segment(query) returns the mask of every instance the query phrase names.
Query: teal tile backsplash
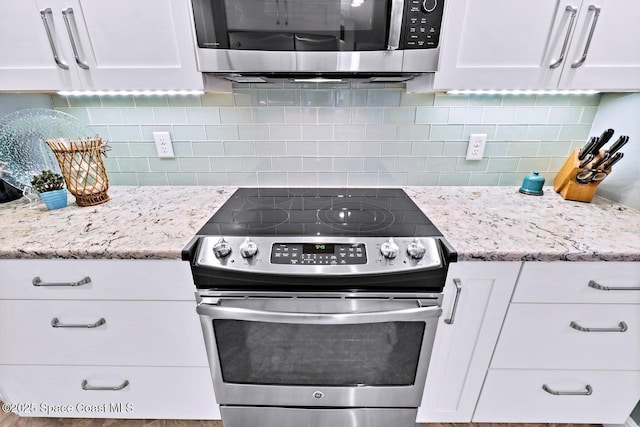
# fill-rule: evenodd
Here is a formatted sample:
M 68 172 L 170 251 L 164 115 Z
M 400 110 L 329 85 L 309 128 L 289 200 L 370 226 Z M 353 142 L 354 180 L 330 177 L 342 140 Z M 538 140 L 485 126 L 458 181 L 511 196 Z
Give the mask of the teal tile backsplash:
M 434 185 L 520 185 L 523 176 L 535 169 L 551 180 L 573 147 L 584 145 L 600 101 L 600 95 L 481 95 L 407 94 L 402 85 L 348 83 L 330 86 L 304 84 L 234 85 L 233 93 L 175 97 L 108 97 L 68 98 L 52 95 L 53 108 L 72 114 L 90 126 L 113 146 L 106 163 L 111 184 L 126 185 L 369 186 Z M 464 158 L 470 133 L 486 133 L 488 137 L 484 160 L 468 161 Z M 156 156 L 153 131 L 169 131 L 173 142 L 176 159 L 161 159 Z

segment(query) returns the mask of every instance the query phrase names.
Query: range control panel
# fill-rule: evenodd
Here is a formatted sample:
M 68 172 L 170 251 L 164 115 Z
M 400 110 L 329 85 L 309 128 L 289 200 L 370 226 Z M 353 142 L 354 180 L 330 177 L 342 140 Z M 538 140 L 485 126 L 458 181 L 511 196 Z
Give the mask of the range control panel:
M 405 0 L 405 16 L 403 36 L 404 40 L 403 45 L 403 49 L 432 49 L 438 47 L 444 6 L 444 0 Z
M 273 243 L 271 253 L 271 264 L 282 264 L 325 265 L 348 265 L 367 264 L 366 246 L 362 243 L 346 244 L 337 243 Z

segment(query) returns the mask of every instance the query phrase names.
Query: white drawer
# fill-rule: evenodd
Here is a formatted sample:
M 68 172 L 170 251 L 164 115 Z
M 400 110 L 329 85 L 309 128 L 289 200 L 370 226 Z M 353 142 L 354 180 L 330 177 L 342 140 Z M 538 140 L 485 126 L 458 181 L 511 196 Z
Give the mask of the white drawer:
M 620 304 L 511 304 L 491 364 L 491 368 L 573 369 L 636 370 L 640 370 L 640 305 Z M 575 329 L 581 326 L 588 328 L 611 328 L 611 332 L 600 331 L 588 332 Z M 625 327 L 625 332 L 612 332 Z M 572 321 L 577 324 L 571 328 Z M 620 322 L 626 326 L 620 327 Z
M 79 301 L 57 300 L 48 301 L 0 300 L 0 364 L 114 365 L 161 366 L 208 366 L 201 327 L 194 302 L 176 301 Z M 52 328 L 52 321 L 55 317 L 63 324 L 90 325 L 104 318 L 104 325 L 91 328 Z
M 640 371 L 619 371 L 615 372 L 591 371 L 500 370 L 491 369 L 488 374 L 472 422 L 547 423 L 591 423 L 624 424 L 640 397 Z M 588 384 L 592 391 L 590 395 L 554 395 L 542 389 L 545 384 L 553 391 L 585 392 Z
M 215 400 L 209 368 L 196 367 L 192 368 L 142 367 L 56 366 L 22 366 L 0 365 L 0 381 L 9 403 L 23 416 L 42 416 L 66 418 L 120 418 L 173 419 L 219 419 L 220 415 Z M 122 385 L 127 380 L 129 385 L 120 390 L 106 390 L 94 391 L 81 389 L 84 380 L 91 386 L 113 387 Z
M 188 262 L 176 260 L 30 260 L 0 260 L 0 299 L 116 299 L 129 300 L 133 299 L 144 300 L 194 300 L 195 287 Z M 77 286 L 34 286 L 33 281 L 37 277 L 42 281 L 42 285 L 52 284 L 68 284 L 80 282 L 87 276 L 91 282 Z
M 525 262 L 513 297 L 513 302 L 583 303 L 640 303 L 640 290 L 630 290 L 634 288 L 640 288 L 640 262 Z M 606 287 L 622 288 L 622 290 L 609 290 L 597 289 L 588 285 L 591 281 Z

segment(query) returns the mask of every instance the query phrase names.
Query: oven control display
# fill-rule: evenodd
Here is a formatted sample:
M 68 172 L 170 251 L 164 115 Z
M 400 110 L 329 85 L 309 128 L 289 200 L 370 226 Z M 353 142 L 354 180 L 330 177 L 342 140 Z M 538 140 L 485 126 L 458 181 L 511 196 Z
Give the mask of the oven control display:
M 350 244 L 318 243 L 276 243 L 272 245 L 271 258 L 271 264 L 308 265 L 349 265 L 366 264 L 367 260 L 366 249 L 364 243 Z

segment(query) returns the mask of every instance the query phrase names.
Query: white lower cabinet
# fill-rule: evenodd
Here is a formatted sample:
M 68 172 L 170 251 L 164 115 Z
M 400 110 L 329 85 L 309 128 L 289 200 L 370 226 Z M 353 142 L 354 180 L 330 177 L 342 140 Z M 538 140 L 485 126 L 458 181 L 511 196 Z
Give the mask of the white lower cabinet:
M 640 306 L 637 302 L 640 291 L 640 263 L 555 262 L 551 263 L 525 262 L 517 284 L 473 418 L 473 422 L 572 423 L 591 423 L 624 424 L 640 397 Z
M 213 398 L 213 390 L 208 367 L 132 367 L 0 365 L 0 376 L 4 387 L 10 391 L 10 409 L 23 416 L 74 418 L 205 419 L 220 418 Z
M 452 264 L 449 269 L 443 305 L 444 312 L 440 320 L 437 331 L 421 406 L 418 411 L 417 422 L 470 422 L 489 364 L 520 268 L 522 264 L 518 262 L 461 262 Z
M 474 422 L 543 423 L 555 423 L 624 424 L 640 395 L 640 371 L 541 370 L 517 370 L 491 369 L 487 377 L 474 418 Z M 549 392 L 542 388 L 545 384 Z M 561 393 L 575 393 L 566 395 Z
M 0 395 L 11 411 L 24 416 L 99 418 L 204 419 L 220 419 L 219 409 L 216 402 L 194 295 L 195 289 L 188 264 L 177 260 L 0 260 Z

